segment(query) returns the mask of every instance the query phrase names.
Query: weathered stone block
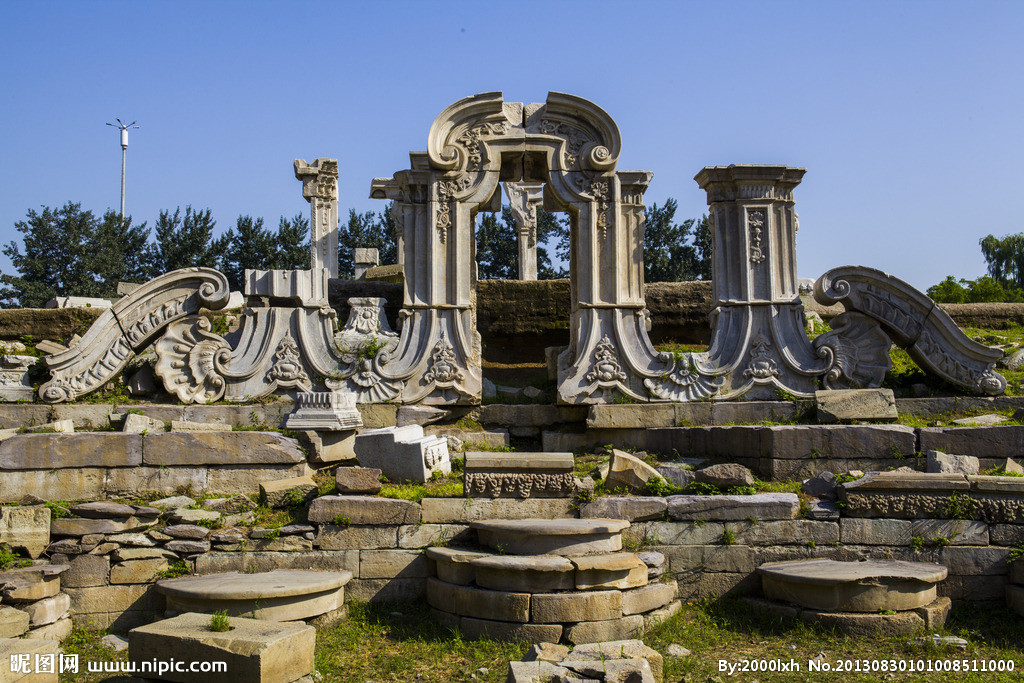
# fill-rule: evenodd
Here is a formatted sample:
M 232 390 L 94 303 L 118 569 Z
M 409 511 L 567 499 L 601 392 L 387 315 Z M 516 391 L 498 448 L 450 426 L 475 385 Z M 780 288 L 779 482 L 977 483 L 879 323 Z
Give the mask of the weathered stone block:
M 650 612 L 663 607 L 675 599 L 677 588 L 676 581 L 665 583 L 653 583 L 646 586 L 628 590 L 622 592 L 622 615 L 630 615 Z
M 31 669 L 35 671 L 35 662 L 37 657 L 52 657 L 55 661 L 61 651 L 59 641 L 46 639 L 2 638 L 0 642 L 0 671 L 4 677 L 4 682 L 17 683 L 57 683 L 59 667 L 56 667 L 53 674 L 43 673 L 24 676 L 12 673 L 10 663 L 14 656 L 28 656 Z
M 142 436 L 118 433 L 91 433 L 61 434 L 48 433 L 40 434 L 24 434 L 0 441 L 0 469 L 22 470 L 27 469 L 47 470 L 86 467 L 135 467 L 142 464 Z
M 104 519 L 67 518 L 52 519 L 50 529 L 52 536 L 74 536 L 78 537 L 93 534 L 107 535 L 120 533 L 145 528 L 146 524 L 133 517 L 120 521 Z
M 427 578 L 427 603 L 436 609 L 463 616 L 487 616 L 500 621 L 525 623 L 530 620 L 530 610 L 531 596 L 526 593 L 517 593 L 498 591 L 448 584 L 433 578 Z
M 903 546 L 909 545 L 914 535 L 911 522 L 907 520 L 842 518 L 839 522 L 841 542 L 845 544 Z
M 721 572 L 753 572 L 762 561 L 755 549 L 745 545 L 720 545 L 686 545 L 661 547 L 660 549 L 668 559 L 671 572 L 676 573 L 696 571 Z
M 29 629 L 30 619 L 28 613 L 22 610 L 5 605 L 0 605 L 0 639 L 13 638 L 19 638 Z M 7 662 L 0 662 L 0 672 L 5 664 Z
M 740 544 L 757 545 L 805 545 L 811 543 L 822 545 L 839 541 L 839 525 L 833 522 L 824 522 L 805 520 L 792 520 L 790 521 L 770 521 L 753 524 L 747 523 L 737 523 L 735 531 L 736 542 Z
M 31 627 L 36 627 L 52 623 L 65 616 L 72 605 L 67 593 L 58 593 L 57 595 L 39 600 L 20 608 L 28 613 Z
M 484 638 L 505 641 L 538 642 L 558 642 L 561 638 L 563 630 L 562 625 L 549 624 L 513 623 L 468 617 L 462 617 L 460 624 L 460 629 L 465 637 L 472 640 Z
M 23 637 L 27 639 L 39 639 L 61 641 L 71 634 L 74 628 L 73 621 L 70 617 L 63 617 L 52 623 L 40 626 L 29 630 Z
M 224 465 L 238 466 L 244 465 L 293 464 L 305 462 L 305 458 L 296 440 L 275 432 L 231 431 L 227 432 L 159 433 L 148 433 L 142 437 L 142 462 L 149 466 Z
M 163 597 L 147 584 L 133 585 L 103 586 L 79 588 L 66 588 L 65 591 L 71 599 L 71 607 L 75 614 L 116 613 L 127 611 L 162 610 L 164 604 Z
M 6 543 L 16 551 L 24 552 L 33 558 L 37 558 L 46 548 L 50 541 L 50 534 L 51 514 L 49 509 L 44 507 L 12 507 L 5 506 L 0 508 L 0 543 Z M 5 484 L 9 475 L 4 474 Z
M 667 497 L 669 518 L 679 520 L 743 520 L 751 518 L 758 520 L 788 520 L 795 519 L 799 510 L 799 500 L 795 493 L 762 493 L 751 495 L 734 495 L 712 496 L 680 495 Z
M 359 577 L 363 579 L 373 579 L 414 578 L 434 576 L 434 569 L 432 563 L 423 553 L 415 550 L 360 550 Z
M 980 465 L 978 457 L 973 456 L 948 454 L 935 450 L 925 451 L 926 461 L 926 472 L 930 473 L 957 474 L 978 474 Z
M 623 497 L 603 496 L 580 506 L 580 518 L 600 518 L 623 519 L 631 522 L 638 521 L 661 519 L 667 508 L 666 497 Z
M 258 493 L 260 483 L 273 480 L 310 476 L 312 472 L 305 462 L 292 465 L 230 467 L 226 466 L 211 466 L 208 471 L 207 490 L 228 494 L 247 494 Z
M 110 584 L 140 584 L 151 583 L 160 578 L 159 573 L 168 569 L 170 565 L 166 558 L 157 558 L 145 560 L 136 560 L 114 565 L 110 570 Z
M 177 672 L 165 674 L 166 679 L 183 683 L 230 683 L 243 680 L 265 683 L 289 683 L 313 672 L 316 630 L 311 626 L 295 622 L 282 623 L 236 617 L 230 619 L 232 630 L 221 633 L 211 633 L 208 628 L 209 615 L 188 613 L 174 618 L 133 629 L 129 641 L 129 659 L 139 664 L 155 660 L 200 661 L 223 661 L 228 665 L 225 673 L 191 673 Z
M 82 554 L 69 561 L 70 568 L 61 577 L 61 583 L 66 588 L 80 588 L 107 585 L 110 568 L 110 557 L 101 555 Z
M 470 540 L 472 536 L 467 525 L 453 524 L 417 524 L 403 526 L 398 529 L 398 547 L 407 549 L 424 548 L 431 546 L 442 546 L 454 541 L 462 542 Z
M 397 527 L 391 526 L 380 527 L 364 526 L 336 526 L 329 524 L 324 524 L 320 527 L 314 542 L 314 546 L 326 550 L 351 550 L 381 548 L 397 548 Z
M 291 478 L 260 482 L 260 499 L 273 508 L 280 508 L 297 506 L 315 498 L 318 492 L 318 487 L 315 481 L 310 477 Z
M 814 396 L 817 407 L 818 422 L 831 423 L 857 420 L 895 421 L 898 417 L 895 398 L 892 389 L 875 388 L 877 389 L 859 389 L 816 391 Z
M 674 404 L 628 404 L 622 405 L 610 404 L 590 405 L 587 420 L 587 427 L 601 429 L 645 428 L 656 427 L 671 427 L 676 426 L 676 413 Z
M 938 538 L 945 544 L 958 545 L 987 546 L 989 542 L 989 526 L 982 522 L 963 520 L 913 520 L 911 524 L 911 536 L 934 542 Z
M 925 452 L 934 450 L 946 453 L 965 454 L 983 454 L 987 458 L 1001 459 L 1006 458 L 1018 458 L 1024 455 L 1024 426 L 1010 426 L 964 427 L 929 427 L 920 429 L 920 451 Z
M 309 521 L 324 524 L 337 523 L 338 518 L 348 519 L 348 524 L 389 525 L 413 524 L 421 520 L 420 506 L 409 501 L 365 496 L 323 496 L 314 500 L 310 507 L 308 515 Z
M 397 602 L 415 600 L 423 600 L 426 594 L 426 578 L 397 578 L 395 579 L 353 579 L 346 587 L 346 598 L 367 602 Z
M 196 559 L 196 574 L 219 573 L 233 571 L 241 573 L 264 573 L 279 569 L 300 569 L 322 571 L 349 571 L 357 576 L 359 572 L 359 550 L 344 550 L 340 551 L 273 552 L 212 552 L 199 555 Z
M 491 500 L 458 498 L 424 498 L 421 502 L 424 523 L 465 523 L 478 520 L 501 519 L 522 519 L 543 518 L 548 519 L 573 518 L 577 515 L 571 499 L 495 499 Z
M 574 644 L 593 643 L 602 641 L 625 640 L 633 638 L 641 634 L 644 627 L 644 621 L 642 615 L 632 615 L 613 620 L 581 622 L 566 628 L 565 639 Z
M 754 479 L 752 472 L 745 466 L 734 463 L 722 463 L 703 468 L 695 472 L 695 478 L 697 482 L 719 487 L 724 490 L 735 486 L 740 487 L 753 485 Z
M 372 495 L 379 492 L 381 488 L 380 478 L 382 473 L 380 469 L 359 467 L 340 467 L 335 471 L 336 493 L 347 495 L 358 494 Z
M 605 480 L 605 487 L 612 492 L 620 488 L 632 493 L 642 493 L 647 482 L 662 476 L 649 465 L 638 458 L 619 450 L 613 450 L 608 474 Z
M 901 425 L 838 425 L 834 426 L 800 425 L 764 426 L 762 436 L 762 453 L 778 459 L 804 460 L 813 458 L 824 459 L 849 459 L 853 458 L 874 459 L 912 456 L 918 451 L 915 429 Z
M 530 596 L 530 621 L 537 623 L 551 623 L 607 620 L 620 618 L 622 614 L 622 594 L 619 590 L 589 591 L 582 592 L 542 594 Z
M 152 492 L 165 494 L 189 487 L 193 490 L 200 491 L 211 490 L 209 486 L 209 468 L 198 466 L 187 467 L 149 467 L 119 468 L 107 470 L 102 490 L 108 495 L 137 495 L 144 492 Z

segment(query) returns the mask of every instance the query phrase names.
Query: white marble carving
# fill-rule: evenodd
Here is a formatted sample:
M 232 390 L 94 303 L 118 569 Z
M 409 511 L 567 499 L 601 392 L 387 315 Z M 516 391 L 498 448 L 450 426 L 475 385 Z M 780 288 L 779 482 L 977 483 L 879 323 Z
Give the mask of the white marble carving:
M 519 280 L 537 280 L 537 208 L 541 206 L 543 198 L 543 183 L 505 182 L 504 187 L 512 213 L 516 221 L 518 252 L 518 270 Z
M 44 359 L 51 372 L 51 379 L 40 387 L 39 396 L 46 402 L 60 402 L 74 399 L 100 388 L 117 374 L 136 352 L 143 349 L 170 324 L 197 313 L 200 308 L 216 310 L 226 305 L 229 295 L 227 279 L 219 271 L 203 268 L 185 268 L 162 275 L 141 286 L 103 312 L 79 341 L 66 350 L 48 356 Z
M 31 401 L 34 397 L 34 392 L 28 376 L 29 369 L 38 361 L 37 357 L 9 354 L 0 355 L 0 400 L 9 402 L 24 400 Z
M 994 370 L 996 361 L 1002 358 L 1002 351 L 984 346 L 968 338 L 939 306 L 927 296 L 900 279 L 878 270 L 861 266 L 842 266 L 828 271 L 815 282 L 814 298 L 823 305 L 841 303 L 848 312 L 860 313 L 877 321 L 896 344 L 904 348 L 918 365 L 946 380 L 979 394 L 998 395 L 1006 389 L 1006 379 Z
M 361 466 L 377 468 L 392 482 L 410 481 L 420 483 L 428 481 L 434 472 L 448 474 L 452 469 L 446 438 L 439 436 L 425 436 L 421 425 L 409 425 L 402 427 L 390 427 L 364 431 L 357 435 L 353 447 Z
M 294 159 L 295 177 L 303 182 L 303 197 L 310 203 L 311 209 L 310 229 L 311 251 L 311 270 L 326 269 L 329 278 L 338 278 L 338 185 L 338 163 L 336 159 L 318 158 L 309 164 L 301 159 Z
M 822 379 L 825 389 L 858 389 L 880 386 L 885 375 L 891 367 L 889 352 L 891 341 L 874 319 L 860 313 L 848 312 L 835 317 L 828 323 L 832 330 L 813 339 L 813 345 L 819 355 L 825 357 L 827 348 L 834 359 L 832 366 Z
M 427 153 L 411 153 L 412 167 L 389 178 L 374 179 L 370 197 L 393 200 L 395 220 L 399 228 L 399 262 L 405 267 L 404 319 L 399 344 L 384 367 L 395 381 L 404 381 L 399 400 L 432 404 L 478 402 L 481 390 L 480 347 L 473 308 L 473 224 L 475 212 L 500 207 L 499 183 L 545 183 L 545 209 L 568 212 L 573 223 L 571 343 L 559 360 L 559 400 L 569 403 L 597 403 L 625 395 L 643 401 L 651 398 L 643 380 L 668 375 L 674 365 L 656 352 L 646 335 L 642 267 L 643 195 L 652 174 L 615 170 L 622 143 L 617 126 L 606 112 L 583 98 L 551 92 L 544 104 L 505 103 L 499 93 L 486 93 L 462 99 L 445 109 L 430 128 Z M 619 369 L 609 375 L 603 367 L 612 356 Z
M 354 275 L 354 279 L 362 279 L 368 269 L 379 265 L 379 250 L 375 248 L 355 248 L 353 251 Z
M 297 396 L 297 409 L 285 419 L 285 428 L 295 430 L 334 431 L 348 430 L 363 426 L 361 416 L 356 406 L 356 394 L 346 391 L 332 391 L 328 392 L 300 392 Z

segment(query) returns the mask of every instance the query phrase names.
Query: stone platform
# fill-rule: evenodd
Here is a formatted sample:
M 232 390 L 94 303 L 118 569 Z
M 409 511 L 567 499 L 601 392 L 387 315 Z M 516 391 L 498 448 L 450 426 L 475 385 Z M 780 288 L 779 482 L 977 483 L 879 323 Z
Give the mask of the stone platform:
M 472 523 L 481 543 L 497 552 L 448 548 L 428 548 L 425 554 L 435 562 L 438 577 L 427 579 L 427 599 L 436 618 L 471 638 L 487 637 L 502 640 L 583 643 L 630 638 L 644 630 L 653 620 L 667 617 L 679 608 L 676 582 L 649 583 L 648 565 L 635 553 L 621 552 L 621 533 L 630 523 L 620 520 L 597 519 L 529 520 L 501 520 Z
M 270 621 L 292 621 L 314 619 L 343 609 L 344 587 L 353 577 L 350 571 L 330 572 L 281 569 L 265 573 L 245 574 L 234 572 L 182 577 L 158 582 L 156 587 L 159 592 L 166 595 L 168 612 L 200 612 L 208 614 L 222 610 L 231 616 L 243 616 Z
M 230 631 L 214 632 L 209 629 L 210 617 L 205 614 L 187 613 L 176 617 L 133 629 L 129 634 L 129 659 L 137 665 L 139 674 L 143 677 L 182 683 L 233 683 L 239 681 L 258 683 L 292 683 L 313 672 L 316 633 L 313 626 L 234 617 L 229 620 Z M 142 667 L 156 661 L 225 662 L 227 671 L 211 672 L 168 671 L 162 673 L 148 671 Z
M 948 576 L 946 566 L 930 563 L 883 560 L 869 560 L 850 562 L 817 559 L 766 563 L 758 568 L 765 600 L 752 599 L 754 604 L 775 614 L 795 617 L 856 635 L 875 633 L 907 633 L 923 628 L 938 628 L 944 624 L 951 604 L 949 598 L 937 598 L 937 585 Z

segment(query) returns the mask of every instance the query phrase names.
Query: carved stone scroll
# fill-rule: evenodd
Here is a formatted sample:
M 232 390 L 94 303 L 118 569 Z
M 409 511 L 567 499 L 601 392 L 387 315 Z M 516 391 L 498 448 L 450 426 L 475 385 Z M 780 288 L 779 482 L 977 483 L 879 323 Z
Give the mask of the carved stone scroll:
M 877 321 L 896 344 L 904 348 L 920 367 L 946 380 L 978 394 L 999 395 L 1006 389 L 1006 379 L 994 370 L 995 364 L 1003 355 L 1000 350 L 987 347 L 968 338 L 942 309 L 926 295 L 898 278 L 878 270 L 860 266 L 842 266 L 828 271 L 815 282 L 814 298 L 823 305 L 842 304 L 847 311 L 861 313 Z
M 39 395 L 44 401 L 52 403 L 72 400 L 96 390 L 116 376 L 137 351 L 143 349 L 170 324 L 184 317 L 198 313 L 200 308 L 219 309 L 227 305 L 229 290 L 227 279 L 219 271 L 203 268 L 186 268 L 164 274 L 139 287 L 103 312 L 79 341 L 68 349 L 46 357 L 45 361 L 53 377 L 39 388 Z

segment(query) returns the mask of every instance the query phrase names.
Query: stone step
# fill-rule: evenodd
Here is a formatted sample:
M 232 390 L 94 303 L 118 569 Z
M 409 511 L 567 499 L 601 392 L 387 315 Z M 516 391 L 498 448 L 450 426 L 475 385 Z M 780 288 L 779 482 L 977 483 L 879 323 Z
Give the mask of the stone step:
M 758 568 L 765 597 L 774 600 L 793 603 L 807 609 L 832 612 L 875 613 L 882 611 L 904 611 L 922 607 L 935 601 L 937 583 L 945 579 L 948 572 L 946 566 L 930 563 L 882 560 L 847 562 L 816 559 L 766 563 Z
M 580 555 L 617 552 L 622 549 L 621 532 L 630 526 L 629 522 L 622 520 L 593 518 L 595 519 L 569 519 L 553 520 L 547 519 L 493 520 L 472 522 L 470 526 L 476 531 L 481 544 L 491 548 L 502 554 L 523 555 Z
M 129 634 L 129 659 L 137 665 L 157 659 L 183 661 L 219 661 L 227 663 L 227 670 L 223 672 L 179 672 L 165 678 L 184 683 L 232 683 L 236 681 L 250 681 L 262 683 L 291 683 L 313 672 L 316 631 L 312 626 L 300 624 L 269 623 L 265 621 L 234 617 L 229 620 L 230 631 L 212 632 L 209 628 L 210 617 L 205 614 L 189 613 L 133 629 Z
M 267 573 L 243 574 L 235 572 L 182 577 L 157 582 L 157 590 L 167 597 L 167 611 L 212 613 L 223 609 L 230 616 L 245 616 L 268 621 L 291 621 L 308 619 L 340 609 L 343 605 L 344 587 L 353 577 L 350 571 L 332 572 L 297 570 L 275 570 Z

